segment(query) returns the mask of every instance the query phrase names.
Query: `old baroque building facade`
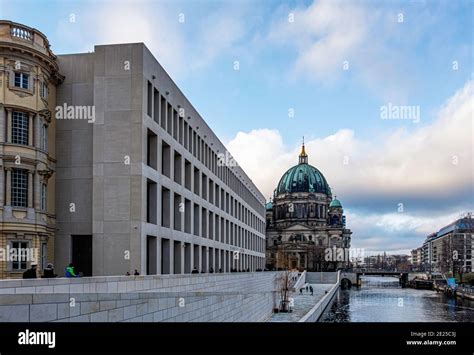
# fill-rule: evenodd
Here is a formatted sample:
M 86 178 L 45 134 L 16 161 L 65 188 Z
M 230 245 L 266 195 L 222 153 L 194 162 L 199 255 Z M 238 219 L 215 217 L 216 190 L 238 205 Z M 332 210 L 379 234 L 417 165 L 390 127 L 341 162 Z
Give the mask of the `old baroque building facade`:
M 45 35 L 35 29 L 8 21 L 0 21 L 0 278 L 12 278 L 21 277 L 23 271 L 34 261 L 44 268 L 46 262 L 54 260 L 55 210 L 54 196 L 56 163 L 55 150 L 55 130 L 54 109 L 56 105 L 56 88 L 64 79 L 59 73 L 55 55 L 51 51 L 49 43 Z M 11 250 L 21 251 L 16 254 L 10 253 Z
M 305 269 L 313 271 L 332 270 L 344 266 L 344 253 L 338 253 L 337 248 L 346 250 L 350 247 L 351 231 L 346 228 L 342 205 L 338 199 L 333 199 L 330 187 L 322 173 L 316 168 L 309 164 L 307 155 L 303 144 L 298 164 L 292 167 L 282 176 L 274 193 L 273 200 L 266 204 L 266 268 L 271 269 Z

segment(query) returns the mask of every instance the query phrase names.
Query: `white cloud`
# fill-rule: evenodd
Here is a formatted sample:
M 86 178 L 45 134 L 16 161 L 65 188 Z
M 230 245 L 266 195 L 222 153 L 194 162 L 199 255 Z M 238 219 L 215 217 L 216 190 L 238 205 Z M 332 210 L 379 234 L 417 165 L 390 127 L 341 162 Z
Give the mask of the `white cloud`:
M 388 132 L 383 136 L 367 140 L 358 139 L 352 130 L 343 129 L 330 136 L 310 140 L 306 144 L 306 151 L 309 156 L 309 163 L 317 167 L 327 179 L 333 191 L 343 203 L 348 200 L 381 201 L 392 199 L 405 204 L 403 213 L 397 213 L 397 206 L 394 202 L 392 214 L 374 210 L 369 215 L 347 210 L 349 225 L 355 232 L 356 246 L 372 249 L 386 247 L 396 251 L 421 244 L 420 236 L 425 236 L 454 220 L 464 207 L 459 205 L 449 206 L 450 198 L 457 193 L 471 189 L 474 181 L 473 158 L 473 129 L 474 81 L 469 81 L 439 109 L 434 123 L 416 128 L 411 133 L 401 129 Z M 284 172 L 297 163 L 300 146 L 286 147 L 278 130 L 260 129 L 245 133 L 240 131 L 226 146 L 267 198 L 271 196 Z M 421 205 L 426 198 L 437 197 L 439 203 L 434 209 L 439 209 L 438 213 L 418 211 L 407 202 L 419 199 Z M 416 240 L 399 240 L 397 236 L 401 232 L 419 236 Z M 472 197 L 465 196 L 466 205 L 472 204 Z M 344 165 L 344 159 L 348 159 L 348 164 Z M 369 235 L 359 235 L 369 231 Z M 357 242 L 357 233 L 361 238 Z
M 169 2 L 139 1 L 115 1 L 98 4 L 93 11 L 76 12 L 76 23 L 71 23 L 68 18 L 59 21 L 57 29 L 62 38 L 66 38 L 88 51 L 93 51 L 92 45 L 101 44 L 133 43 L 142 42 L 146 45 L 174 80 L 188 74 L 193 70 L 200 69 L 210 66 L 222 55 L 236 49 L 239 43 L 247 34 L 248 29 L 245 22 L 249 7 L 245 6 L 234 7 L 227 5 L 211 6 L 204 14 L 194 13 L 195 5 L 190 3 L 185 5 Z M 180 22 L 180 14 L 184 14 L 184 22 Z
M 291 73 L 292 78 L 307 78 L 326 85 L 332 85 L 342 77 L 353 76 L 376 94 L 388 99 L 401 101 L 406 99 L 407 93 L 414 85 L 417 73 L 409 59 L 412 54 L 410 47 L 419 37 L 414 37 L 409 28 L 417 33 L 422 31 L 416 17 L 427 16 L 424 12 L 418 15 L 411 13 L 412 21 L 409 26 L 397 23 L 397 11 L 390 6 L 369 4 L 361 1 L 357 2 L 327 0 L 313 1 L 309 6 L 296 8 L 287 10 L 294 15 L 294 22 L 288 21 L 288 14 L 285 14 L 272 24 L 267 37 L 270 41 L 296 49 L 296 56 Z M 404 38 L 403 43 L 397 42 L 403 32 Z M 393 41 L 397 43 L 397 50 L 393 50 Z M 348 63 L 348 68 L 343 67 Z
M 270 39 L 283 42 L 290 41 L 298 45 L 299 56 L 296 61 L 295 68 L 299 74 L 308 74 L 317 79 L 327 79 L 334 76 L 335 72 L 341 70 L 343 61 L 350 60 L 351 54 L 366 38 L 369 21 L 362 8 L 353 4 L 337 2 L 320 1 L 314 3 L 307 8 L 298 8 L 291 11 L 294 16 L 294 22 L 289 22 L 287 17 L 272 28 L 269 35 Z
M 458 189 L 472 185 L 473 177 L 473 161 L 472 114 L 474 83 L 470 81 L 439 109 L 437 117 L 432 124 L 418 127 L 411 132 L 401 129 L 387 132 L 384 136 L 375 137 L 371 140 L 359 140 L 352 130 L 342 129 L 327 137 L 313 139 L 306 143 L 306 150 L 309 155 L 309 162 L 322 171 L 335 193 L 341 196 L 355 195 L 406 196 L 425 196 L 431 193 L 446 196 Z M 281 135 L 277 130 L 262 129 L 252 131 L 248 133 L 240 132 L 228 144 L 229 150 L 267 197 L 271 195 L 278 182 L 278 178 L 290 167 L 296 164 L 300 145 L 289 148 L 284 145 Z

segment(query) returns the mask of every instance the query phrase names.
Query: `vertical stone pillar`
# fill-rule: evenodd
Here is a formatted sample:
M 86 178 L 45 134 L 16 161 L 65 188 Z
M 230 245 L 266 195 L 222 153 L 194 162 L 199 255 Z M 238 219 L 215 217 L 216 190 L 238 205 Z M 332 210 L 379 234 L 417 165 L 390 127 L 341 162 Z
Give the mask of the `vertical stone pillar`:
M 158 185 L 157 188 L 157 224 L 158 226 L 162 226 L 162 215 L 161 211 L 162 207 L 162 185 Z M 147 217 L 146 214 L 146 209 L 143 209 L 142 214 L 143 221 L 144 219 L 145 221 Z M 146 183 L 147 179 L 144 176 L 142 182 L 143 182 L 145 187 L 147 186 Z M 146 192 L 145 195 L 146 197 Z
M 5 205 L 10 206 L 11 206 L 11 168 L 7 168 L 5 169 L 6 175 L 6 179 L 5 183 L 6 187 L 5 191 L 6 191 Z
M 180 252 L 181 256 L 180 261 L 180 273 L 183 274 L 185 273 L 185 257 L 186 259 L 185 250 L 185 244 L 182 240 L 180 243 Z
M 33 186 L 33 173 L 32 171 L 28 171 L 28 208 L 33 208 L 33 197 L 34 193 Z
M 34 144 L 33 137 L 34 131 L 35 133 L 33 115 L 34 114 L 30 113 L 28 115 L 29 122 L 28 131 L 28 144 L 29 146 L 33 146 Z
M 5 175 L 3 166 L 0 166 L 0 206 L 3 206 L 5 203 L 5 198 L 4 194 L 5 188 L 4 189 L 5 183 Z
M 0 143 L 4 143 L 5 141 L 6 123 L 7 125 L 6 118 L 5 109 L 3 105 L 1 103 L 0 105 Z
M 33 138 L 34 145 L 35 147 L 40 148 L 42 144 L 41 136 L 42 128 L 41 116 L 38 114 L 35 115 L 34 124 L 34 130 L 33 134 L 34 140 Z
M 199 260 L 197 267 L 199 272 L 203 271 L 202 270 L 202 249 L 201 245 L 199 245 L 198 250 L 198 262 Z
M 6 128 L 7 134 L 7 138 L 6 142 L 11 143 L 12 141 L 12 111 L 11 109 L 7 109 L 7 123 Z
M 171 239 L 169 241 L 169 263 L 170 275 L 174 274 L 175 270 L 174 269 L 174 241 L 175 240 Z
M 33 203 L 33 207 L 37 209 L 40 209 L 41 205 L 41 183 L 40 174 L 39 176 L 38 172 L 35 172 L 33 176 L 34 178 L 33 188 L 34 198 Z
M 194 245 L 192 242 L 190 245 L 191 250 L 190 248 L 190 265 L 191 273 L 194 267 Z

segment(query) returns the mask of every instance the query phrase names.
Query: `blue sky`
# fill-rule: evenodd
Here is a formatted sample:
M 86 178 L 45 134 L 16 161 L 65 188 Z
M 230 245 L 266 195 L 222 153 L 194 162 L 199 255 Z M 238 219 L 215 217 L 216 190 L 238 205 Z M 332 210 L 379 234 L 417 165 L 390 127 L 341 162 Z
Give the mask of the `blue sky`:
M 353 245 L 375 251 L 405 252 L 421 243 L 425 235 L 449 222 L 461 212 L 473 209 L 472 108 L 472 27 L 472 1 L 236 1 L 79 1 L 23 1 L 7 2 L 0 0 L 1 17 L 37 28 L 47 35 L 56 54 L 92 51 L 95 44 L 132 42 L 144 42 L 263 192 L 269 197 L 283 172 L 297 161 L 296 154 L 302 135 L 306 137 L 310 162 L 321 170 L 342 202 L 348 215 L 348 226 L 354 230 Z M 419 108 L 420 120 L 381 120 L 380 109 L 389 103 L 398 106 L 408 105 Z M 235 61 L 239 62 L 239 70 L 234 70 Z M 289 117 L 289 110 L 294 110 L 294 117 Z M 345 157 L 350 163 L 340 164 Z

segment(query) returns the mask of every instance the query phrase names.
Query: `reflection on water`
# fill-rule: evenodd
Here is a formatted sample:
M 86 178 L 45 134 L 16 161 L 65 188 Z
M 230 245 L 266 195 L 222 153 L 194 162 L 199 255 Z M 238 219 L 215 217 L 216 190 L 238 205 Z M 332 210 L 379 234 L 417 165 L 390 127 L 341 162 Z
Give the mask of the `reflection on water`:
M 399 285 L 398 279 L 389 277 L 363 277 L 362 282 L 362 287 L 358 289 L 354 287 L 350 290 L 339 290 L 321 318 L 321 322 L 474 322 L 474 301 L 446 298 L 443 294 L 428 290 L 419 290 L 407 288 L 402 289 Z

